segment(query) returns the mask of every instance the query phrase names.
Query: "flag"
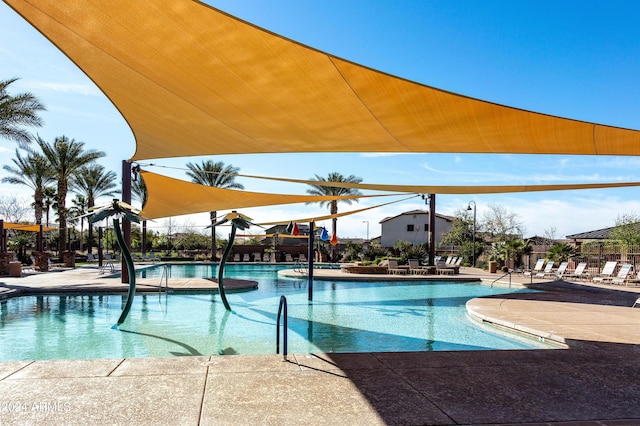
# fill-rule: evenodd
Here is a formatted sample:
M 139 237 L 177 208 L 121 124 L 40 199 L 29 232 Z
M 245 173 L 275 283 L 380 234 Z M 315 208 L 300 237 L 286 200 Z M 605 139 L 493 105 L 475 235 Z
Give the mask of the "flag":
M 300 233 L 299 229 L 297 225 L 297 223 L 293 223 L 293 228 L 291 234 L 295 236 L 298 236 Z
M 326 228 L 324 227 L 323 227 L 320 238 L 323 241 L 327 241 L 329 240 L 329 236 Z
M 330 240 L 330 244 L 334 246 L 338 244 L 338 239 L 336 234 L 334 233 L 333 233 Z

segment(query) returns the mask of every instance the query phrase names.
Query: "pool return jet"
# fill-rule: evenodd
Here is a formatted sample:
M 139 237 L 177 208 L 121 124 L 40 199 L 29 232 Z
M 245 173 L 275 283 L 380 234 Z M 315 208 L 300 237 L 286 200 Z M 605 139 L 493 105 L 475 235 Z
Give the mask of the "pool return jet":
M 125 218 L 136 223 L 140 223 L 140 220 L 148 220 L 139 214 L 139 210 L 128 204 L 117 199 L 113 199 L 110 204 L 97 208 L 94 212 L 90 213 L 89 222 L 92 223 L 98 222 L 109 217 L 114 216 L 113 220 L 114 230 L 118 244 L 120 248 L 128 271 L 129 283 L 129 288 L 126 302 L 122 312 L 114 328 L 116 328 L 125 321 L 131 308 L 136 289 L 134 265 L 131 254 L 123 237 L 120 225 L 120 218 Z

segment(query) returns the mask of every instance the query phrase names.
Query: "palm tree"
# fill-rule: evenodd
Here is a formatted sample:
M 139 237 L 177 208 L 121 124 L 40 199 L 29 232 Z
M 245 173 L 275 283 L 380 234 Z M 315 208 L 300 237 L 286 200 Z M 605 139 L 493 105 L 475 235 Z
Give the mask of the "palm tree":
M 84 219 L 84 215 L 86 215 L 88 211 L 88 206 L 87 199 L 82 195 L 76 194 L 76 197 L 72 201 L 73 206 L 69 210 L 69 214 L 74 217 L 73 222 L 75 223 L 78 219 L 80 222 L 80 250 L 82 253 L 83 247 L 82 243 L 83 239 L 83 235 L 84 227 L 83 229 Z
M 46 219 L 46 226 L 49 227 L 49 222 L 50 210 L 52 207 L 57 211 L 57 197 L 56 190 L 53 186 L 48 186 L 44 189 L 43 196 L 44 196 L 43 203 L 43 207 Z
M 74 175 L 71 181 L 72 190 L 76 193 L 81 195 L 86 199 L 87 205 L 87 211 L 95 206 L 96 199 L 107 196 L 112 197 L 118 193 L 116 184 L 117 176 L 115 172 L 106 170 L 104 166 L 97 164 L 90 164 L 79 169 L 77 174 Z M 91 252 L 93 239 L 93 225 L 89 222 L 88 231 L 88 252 Z
M 53 183 L 52 171 L 47 160 L 43 155 L 33 152 L 29 152 L 26 157 L 22 157 L 17 149 L 16 152 L 16 157 L 12 160 L 16 167 L 5 165 L 2 169 L 14 175 L 1 178 L 3 182 L 13 184 L 25 185 L 34 191 L 34 203 L 36 223 L 41 225 L 42 221 L 45 193 L 48 184 Z
M 307 189 L 307 194 L 318 196 L 359 196 L 363 194 L 359 190 L 352 188 L 345 188 L 326 186 L 319 184 L 311 184 L 312 189 Z M 361 183 L 362 179 L 353 175 L 346 177 L 337 172 L 330 173 L 326 179 L 316 174 L 314 179 L 312 178 L 311 180 L 322 182 L 355 183 Z M 320 206 L 328 205 L 331 215 L 334 215 L 338 213 L 338 202 L 342 202 L 351 205 L 353 201 L 359 201 L 356 199 L 343 199 L 341 200 L 319 201 Z M 332 218 L 332 231 L 334 235 L 337 235 L 337 218 Z
M 51 145 L 39 137 L 36 138 L 36 142 L 40 147 L 44 155 L 48 160 L 54 171 L 54 175 L 57 181 L 57 208 L 59 220 L 59 247 L 60 253 L 64 252 L 67 241 L 66 231 L 67 227 L 66 220 L 67 215 L 66 202 L 66 198 L 70 182 L 72 178 L 80 169 L 101 157 L 105 156 L 105 152 L 94 150 L 84 150 L 84 143 L 63 136 L 55 138 Z
M 224 162 L 214 162 L 210 160 L 203 160 L 201 164 L 186 163 L 189 170 L 187 174 L 192 180 L 192 182 L 213 187 L 228 189 L 244 189 L 243 185 L 234 181 L 239 171 L 239 168 L 224 164 Z M 212 260 L 216 260 L 216 245 L 215 224 L 217 220 L 217 211 L 210 211 L 211 231 L 211 256 Z
M 0 80 L 0 137 L 16 141 L 20 144 L 27 144 L 32 140 L 32 136 L 21 126 L 31 126 L 38 127 L 42 126 L 43 120 L 36 114 L 40 111 L 44 111 L 45 108 L 33 94 L 27 92 L 18 94 L 14 96 L 9 95 L 7 89 L 9 85 L 15 82 L 18 78 L 14 78 L 7 80 Z

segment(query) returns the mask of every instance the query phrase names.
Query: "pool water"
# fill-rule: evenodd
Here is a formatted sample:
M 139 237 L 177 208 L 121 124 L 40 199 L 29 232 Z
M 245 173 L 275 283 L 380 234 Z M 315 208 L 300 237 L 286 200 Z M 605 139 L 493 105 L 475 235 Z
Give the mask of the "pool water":
M 314 281 L 313 303 L 308 302 L 307 280 L 278 278 L 277 267 L 269 265 L 230 265 L 224 276 L 257 280 L 260 286 L 257 290 L 227 293 L 232 312 L 226 311 L 217 293 L 181 293 L 136 295 L 129 318 L 118 328 L 112 328 L 121 313 L 127 295 L 47 295 L 18 297 L 0 302 L 0 360 L 113 358 L 227 354 L 275 354 L 276 317 L 281 294 L 285 295 L 288 303 L 289 353 L 423 351 L 549 348 L 544 344 L 491 330 L 467 317 L 465 302 L 473 297 L 511 292 L 507 289 L 471 283 L 431 282 L 347 282 Z M 172 267 L 172 277 L 184 273 Z M 149 270 L 143 274 L 147 276 L 157 272 Z

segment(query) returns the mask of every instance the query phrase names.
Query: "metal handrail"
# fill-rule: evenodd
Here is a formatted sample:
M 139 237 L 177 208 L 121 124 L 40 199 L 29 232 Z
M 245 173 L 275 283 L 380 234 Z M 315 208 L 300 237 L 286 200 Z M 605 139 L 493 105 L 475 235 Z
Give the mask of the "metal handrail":
M 276 338 L 276 354 L 280 354 L 280 323 L 281 315 L 284 310 L 283 331 L 283 354 L 284 360 L 287 360 L 288 332 L 288 323 L 287 302 L 286 298 L 283 294 L 280 299 L 277 317 Z
M 163 268 L 160 279 L 159 286 L 159 293 L 163 292 L 162 291 L 163 277 L 165 281 L 165 293 L 168 293 L 168 284 L 169 268 L 167 264 L 162 264 Z
M 491 282 L 490 287 L 492 288 L 494 283 L 500 280 L 506 276 L 508 275 L 509 277 L 509 288 L 511 288 L 511 283 L 512 285 L 511 278 L 512 273 L 513 272 L 509 271 L 504 274 Z
M 308 274 L 308 264 L 304 262 L 297 260 L 294 265 L 294 272 L 304 273 Z

